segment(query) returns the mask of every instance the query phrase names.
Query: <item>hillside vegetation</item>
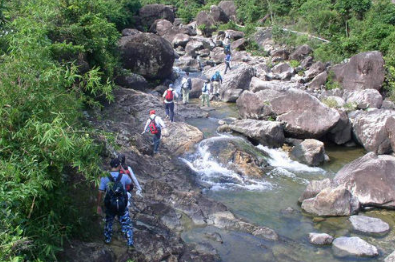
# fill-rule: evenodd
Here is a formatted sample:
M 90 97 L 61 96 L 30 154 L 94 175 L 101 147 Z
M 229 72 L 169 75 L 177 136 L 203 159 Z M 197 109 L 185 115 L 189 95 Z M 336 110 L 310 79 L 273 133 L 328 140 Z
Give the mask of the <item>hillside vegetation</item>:
M 103 99 L 112 101 L 113 79 L 120 66 L 117 45 L 121 29 L 133 26 L 132 17 L 142 5 L 161 2 L 175 6 L 177 15 L 189 23 L 200 10 L 208 10 L 211 5 L 220 1 L 182 0 L 157 1 L 147 0 L 0 0 L 0 180 L 0 261 L 52 261 L 68 237 L 85 235 L 89 217 L 80 216 L 83 204 L 70 198 L 70 192 L 97 180 L 100 174 L 101 146 L 97 141 L 108 135 L 99 133 L 85 123 L 83 113 L 87 108 L 98 107 Z M 255 26 L 272 26 L 277 41 L 290 45 L 309 44 L 314 48 L 316 60 L 339 62 L 345 58 L 362 51 L 379 50 L 384 54 L 388 71 L 387 84 L 390 90 L 395 90 L 395 5 L 389 0 L 266 0 L 235 0 L 238 10 L 238 24 L 244 24 L 247 32 L 252 33 Z M 284 27 L 312 34 L 327 39 L 330 43 L 324 43 L 283 31 Z M 220 28 L 240 28 L 233 22 Z M 266 21 L 260 20 L 267 15 Z

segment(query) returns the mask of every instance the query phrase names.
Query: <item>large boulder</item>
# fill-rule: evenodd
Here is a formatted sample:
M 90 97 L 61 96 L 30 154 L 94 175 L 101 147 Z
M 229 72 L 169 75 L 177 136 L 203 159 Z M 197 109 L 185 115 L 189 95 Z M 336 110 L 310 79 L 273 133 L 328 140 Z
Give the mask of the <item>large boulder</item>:
M 328 75 L 326 71 L 320 73 L 316 76 L 313 79 L 308 85 L 309 89 L 313 90 L 317 89 L 321 89 L 322 85 L 323 87 L 327 81 Z
M 247 42 L 245 38 L 241 38 L 231 43 L 231 50 L 245 50 L 247 45 Z
M 150 33 L 142 33 L 129 36 L 120 37 L 119 45 L 123 66 L 127 69 L 129 69 L 133 72 L 143 76 L 149 79 L 164 79 L 172 74 L 172 68 L 175 58 L 173 47 L 169 42 L 157 35 Z
M 243 92 L 245 90 L 241 89 L 226 89 L 221 95 L 221 100 L 224 102 L 236 102 L 237 100 Z
M 236 14 L 237 8 L 233 1 L 221 1 L 218 5 L 218 7 L 220 7 L 230 20 L 235 21 L 237 20 Z
M 269 76 L 273 79 L 282 80 L 289 80 L 294 74 L 294 69 L 287 63 L 280 63 L 273 67 L 271 71 L 273 75 Z
M 393 252 L 388 256 L 385 258 L 384 262 L 395 262 L 395 251 Z M 394 3 L 395 3 L 395 0 L 391 1 Z
M 371 152 L 362 157 L 357 159 L 343 167 L 335 176 L 334 181 L 340 185 L 344 186 L 351 191 L 354 196 L 357 197 L 360 203 L 365 206 L 378 206 L 382 207 L 395 208 L 395 157 L 388 155 L 377 155 Z
M 163 144 L 169 151 L 176 155 L 180 155 L 194 148 L 195 145 L 203 139 L 203 133 L 197 128 L 187 124 L 183 122 L 174 122 L 172 123 L 168 123 L 167 127 L 168 133 L 169 131 L 169 136 L 163 136 L 162 139 Z
M 378 255 L 379 254 L 377 248 L 358 237 L 339 237 L 334 240 L 332 244 L 332 248 L 335 254 L 335 256 L 342 257 L 354 256 L 359 257 L 373 257 Z
M 255 93 L 245 91 L 236 102 L 238 107 L 240 116 L 246 118 L 264 119 L 270 116 L 277 116 L 277 120 L 284 122 L 284 129 L 291 137 L 302 138 L 319 138 L 327 133 L 340 119 L 339 113 L 334 109 L 328 107 L 322 103 L 316 98 L 301 90 L 290 88 L 291 89 L 276 91 L 278 90 L 268 89 L 262 90 Z
M 378 236 L 382 236 L 389 232 L 390 228 L 388 223 L 385 222 L 378 218 L 375 218 L 366 216 L 358 215 L 354 215 L 349 218 L 350 221 L 355 231 L 360 232 L 364 234 L 374 235 Z
M 186 34 L 181 33 L 174 36 L 172 43 L 175 48 L 178 48 L 176 47 L 181 46 L 185 48 L 190 39 L 190 36 Z
M 294 146 L 290 153 L 290 156 L 298 161 L 306 164 L 310 166 L 317 166 L 324 162 L 325 160 L 325 154 L 324 143 L 318 140 L 312 139 L 307 139 L 298 145 Z
M 204 84 L 204 80 L 199 78 L 191 78 L 192 84 L 192 89 L 190 90 L 189 97 L 192 98 L 199 98 L 202 93 L 202 88 Z
M 300 203 L 304 201 L 306 199 L 313 198 L 319 193 L 326 188 L 335 188 L 336 186 L 333 181 L 328 178 L 327 178 L 323 180 L 314 180 L 310 181 L 310 182 L 301 196 L 298 200 Z
M 118 85 L 123 87 L 130 88 L 143 91 L 148 87 L 148 83 L 146 79 L 142 76 L 137 74 L 132 73 L 128 73 L 126 74 L 121 75 L 117 77 L 116 76 L 115 83 Z
M 237 89 L 244 90 L 248 90 L 252 77 L 255 76 L 255 71 L 253 67 L 249 65 L 244 63 L 240 63 L 236 65 L 234 62 L 232 70 L 228 71 L 226 77 L 223 77 L 223 81 L 219 91 L 221 99 L 226 100 L 230 102 L 226 97 L 230 95 L 228 90 L 233 90 Z M 225 65 L 219 65 L 204 72 L 205 76 L 209 79 L 213 76 L 216 71 L 222 71 Z M 232 101 L 235 102 L 237 98 Z
M 202 11 L 198 13 L 196 17 L 196 21 L 198 29 L 204 34 L 202 35 L 208 36 L 208 37 L 212 35 L 212 33 L 216 30 L 215 25 L 215 21 L 211 14 L 205 11 Z
M 333 142 L 338 145 L 341 145 L 346 143 L 351 140 L 352 136 L 352 125 L 350 121 L 346 111 L 342 110 L 338 110 L 340 117 L 339 121 L 337 123 L 328 133 L 328 138 Z
M 307 45 L 303 45 L 298 47 L 297 47 L 295 51 L 290 54 L 289 59 L 292 60 L 302 61 L 305 57 L 312 53 L 312 49 Z
M 222 9 L 223 8 L 213 5 L 210 8 L 210 14 L 213 18 L 216 23 L 227 23 L 229 21 L 229 17 L 227 15 Z
M 385 77 L 384 60 L 381 53 L 377 51 L 370 52 L 366 52 L 358 54 L 352 57 L 348 63 L 340 64 L 335 66 L 330 70 L 334 72 L 334 79 L 341 84 L 344 89 L 352 90 L 373 89 L 380 90 L 382 86 Z
M 346 102 L 349 103 L 355 104 L 358 109 L 377 108 L 381 108 L 383 102 L 383 98 L 379 92 L 375 89 L 366 89 L 362 90 L 356 90 L 351 92 L 346 99 Z
M 242 134 L 246 136 L 255 142 L 257 142 L 265 146 L 274 147 L 281 147 L 283 144 L 285 139 L 282 126 L 280 122 L 266 121 L 255 120 L 249 119 L 243 120 L 238 120 L 231 124 L 229 128 L 234 131 Z
M 320 216 L 349 216 L 355 213 L 359 210 L 359 204 L 358 199 L 351 194 L 344 186 L 339 186 L 335 188 L 326 188 L 319 193 L 316 197 L 304 200 L 301 205 L 302 209 L 309 213 Z
M 325 71 L 326 67 L 327 66 L 323 63 L 319 61 L 315 63 L 305 72 L 306 79 L 312 79 L 317 76 L 324 71 Z
M 267 89 L 279 90 L 286 90 L 290 88 L 297 88 L 301 85 L 298 83 L 292 83 L 288 81 L 281 81 L 277 80 L 267 81 L 262 80 L 256 77 L 252 77 L 250 85 L 249 90 L 255 93 L 256 92 Z
M 281 95 L 269 101 L 273 112 L 275 112 L 278 116 L 277 120 L 285 122 L 285 132 L 294 137 L 301 138 L 319 138 L 324 135 L 339 121 L 340 117 L 339 113 L 334 109 L 330 108 L 321 102 L 316 98 L 301 90 L 291 88 L 285 92 L 281 92 Z
M 172 24 L 174 21 L 174 11 L 168 6 L 161 4 L 149 4 L 151 5 L 146 5 L 139 10 L 139 18 L 140 16 L 142 26 L 149 29 L 155 20 L 160 19 L 165 19 L 171 22 Z
M 376 109 L 371 111 L 364 111 L 359 113 L 353 120 L 353 132 L 358 142 L 368 151 L 375 152 L 379 154 L 384 154 L 393 152 L 394 150 L 395 141 L 393 125 L 395 118 L 395 111 L 387 110 Z

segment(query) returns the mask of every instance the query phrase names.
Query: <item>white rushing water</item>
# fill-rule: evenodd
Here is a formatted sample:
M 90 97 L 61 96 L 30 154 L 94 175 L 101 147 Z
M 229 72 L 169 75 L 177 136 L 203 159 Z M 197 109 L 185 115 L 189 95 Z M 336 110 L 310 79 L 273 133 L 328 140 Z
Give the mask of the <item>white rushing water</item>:
M 187 158 L 182 158 L 183 161 L 198 175 L 200 180 L 212 190 L 218 190 L 241 189 L 256 191 L 271 190 L 274 186 L 269 182 L 268 182 L 263 179 L 256 179 L 241 175 L 226 167 L 219 163 L 216 159 L 209 151 L 208 143 L 214 143 L 217 141 L 228 139 L 242 139 L 237 137 L 231 137 L 227 135 L 220 135 L 222 136 L 206 139 L 199 143 L 197 152 L 193 155 Z

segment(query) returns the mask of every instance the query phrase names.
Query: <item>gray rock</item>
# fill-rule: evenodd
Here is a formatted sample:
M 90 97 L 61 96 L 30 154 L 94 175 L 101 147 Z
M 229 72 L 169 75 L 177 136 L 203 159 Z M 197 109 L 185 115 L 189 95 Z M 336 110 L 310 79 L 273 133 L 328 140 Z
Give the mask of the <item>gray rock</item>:
M 245 50 L 247 45 L 247 43 L 246 39 L 242 38 L 240 39 L 239 39 L 231 43 L 231 50 Z
M 332 244 L 332 248 L 336 256 L 343 257 L 351 256 L 362 257 L 373 257 L 378 255 L 378 251 L 376 247 L 359 238 L 360 237 L 339 237 L 334 240 Z
M 360 112 L 353 120 L 353 132 L 358 142 L 368 151 L 375 152 L 379 154 L 383 154 L 390 153 L 394 151 L 393 145 L 395 145 L 395 138 L 392 134 L 394 129 L 392 128 L 395 116 L 395 111 L 389 110 L 374 109 L 376 110 L 366 111 Z
M 352 57 L 348 63 L 337 65 L 330 69 L 334 72 L 336 82 L 340 83 L 343 88 L 348 90 L 352 90 L 373 89 L 380 90 L 382 86 L 385 77 L 384 60 L 381 53 L 377 51 L 370 52 L 366 52 L 358 54 Z
M 334 238 L 328 234 L 324 233 L 309 233 L 309 239 L 310 243 L 317 245 L 330 245 L 333 241 Z
M 149 79 L 163 79 L 171 75 L 172 71 L 172 67 L 175 59 L 174 51 L 172 46 L 169 42 L 157 35 L 149 33 L 142 33 L 129 36 L 120 37 L 119 46 L 121 53 L 121 57 L 124 67 L 131 70 L 133 72 L 143 76 Z
M 316 76 L 313 79 L 308 85 L 309 89 L 319 89 L 323 86 L 324 86 L 327 80 L 328 76 L 327 72 L 325 71 L 321 73 L 320 73 Z
M 213 18 L 216 23 L 227 23 L 229 21 L 229 17 L 227 15 L 222 9 L 223 8 L 213 5 L 210 8 L 210 14 Z
M 139 10 L 139 15 L 143 27 L 150 28 L 154 21 L 158 19 L 165 19 L 171 22 L 172 24 L 174 21 L 174 13 L 172 9 L 168 6 L 161 4 L 149 4 L 151 5 L 146 5 Z
M 303 193 L 302 194 L 298 201 L 301 202 L 302 202 L 306 199 L 313 198 L 320 192 L 324 189 L 327 188 L 335 188 L 336 186 L 333 182 L 333 181 L 328 178 L 327 178 L 323 180 L 314 180 L 310 181 L 310 182 Z
M 295 51 L 290 54 L 289 59 L 292 60 L 302 61 L 305 57 L 312 53 L 313 50 L 307 45 L 303 45 L 298 47 L 297 47 Z
M 200 31 L 201 29 L 204 36 L 210 37 L 215 30 L 214 24 L 215 26 L 215 21 L 211 14 L 205 11 L 202 11 L 197 14 L 196 19 L 197 26 Z
M 362 233 L 376 235 L 384 235 L 389 232 L 390 228 L 388 224 L 380 219 L 366 216 L 358 215 L 354 215 L 349 218 L 350 221 L 354 229 L 355 230 Z
M 223 240 L 220 234 L 216 232 L 212 233 L 205 233 L 205 236 L 210 239 L 213 240 L 222 244 L 223 242 Z
M 186 47 L 186 46 L 190 39 L 190 36 L 186 34 L 176 34 L 172 42 L 173 45 L 176 49 L 179 46 Z
M 344 186 L 339 186 L 333 189 L 331 188 L 326 188 L 319 193 L 316 197 L 304 200 L 301 207 L 307 212 L 315 215 L 322 216 L 348 216 L 355 213 L 359 208 L 359 204 L 358 199 L 351 194 Z
M 189 97 L 192 98 L 199 98 L 202 92 L 202 88 L 204 84 L 204 80 L 199 78 L 191 78 L 192 84 L 192 89 L 190 90 Z
M 394 102 L 393 102 L 387 98 L 385 98 L 382 104 L 381 109 L 384 109 L 395 110 L 395 106 Z
M 287 81 L 281 81 L 277 80 L 267 81 L 262 80 L 256 77 L 252 77 L 250 85 L 249 90 L 255 93 L 256 92 L 267 89 L 272 89 L 280 91 L 282 90 L 286 90 L 292 88 L 297 88 L 301 85 L 297 83 L 291 83 Z
M 333 142 L 336 144 L 341 145 L 346 143 L 350 141 L 352 137 L 352 125 L 346 112 L 346 111 L 342 110 L 338 110 L 340 117 L 339 121 L 337 123 L 328 133 L 328 138 Z
M 366 89 L 362 90 L 355 90 L 349 94 L 346 100 L 347 103 L 355 103 L 358 109 L 377 108 L 381 108 L 383 102 L 383 98 L 379 92 L 380 91 L 378 91 L 374 89 Z
M 294 69 L 287 63 L 280 63 L 272 68 L 272 73 L 273 73 L 271 77 L 274 79 L 283 80 L 288 80 L 292 77 L 294 73 Z
M 197 55 L 197 51 L 204 49 L 205 49 L 205 47 L 204 42 L 201 41 L 196 39 L 192 39 L 186 44 L 185 49 L 186 53 L 191 56 L 194 57 L 198 56 Z
M 395 250 L 394 252 L 390 254 L 390 255 L 385 258 L 384 262 L 395 262 Z M 393 4 L 394 2 L 395 0 L 393 0 Z
M 241 31 L 229 30 L 225 30 L 224 33 L 224 38 L 226 34 L 227 35 L 229 36 L 231 40 L 235 41 L 237 40 L 245 37 L 245 33 Z
M 325 160 L 325 154 L 324 143 L 320 141 L 313 139 L 306 139 L 300 144 L 292 149 L 290 153 L 291 158 L 295 159 L 300 162 L 304 163 L 310 166 L 317 166 L 324 162 Z
M 237 100 L 240 96 L 244 90 L 242 89 L 228 89 L 224 91 L 221 96 L 221 100 L 224 102 L 236 102 Z
M 135 29 L 126 28 L 122 30 L 122 36 L 128 36 L 137 34 L 142 33 L 139 30 Z
M 326 69 L 326 65 L 323 63 L 319 61 L 319 62 L 314 63 L 305 73 L 306 78 L 311 79 L 312 79 L 321 73 Z
M 115 83 L 120 86 L 137 90 L 144 90 L 148 87 L 148 83 L 146 79 L 144 77 L 137 74 L 132 73 L 128 73 L 125 75 L 118 76 L 115 80 Z
M 277 122 L 247 119 L 245 120 L 236 120 L 233 124 L 229 125 L 229 128 L 234 131 L 242 134 L 253 140 L 265 146 L 274 147 L 281 147 L 285 141 L 283 129 L 281 123 Z
M 203 138 L 203 133 L 197 128 L 182 122 L 175 122 L 167 126 L 168 131 L 171 136 L 163 136 L 161 140 L 163 144 L 169 151 L 176 155 L 180 155 L 192 149 L 193 149 L 194 145 L 201 141 Z M 178 139 L 174 139 L 175 136 Z
M 220 7 L 230 20 L 235 21 L 237 20 L 237 13 L 236 15 L 237 8 L 233 1 L 222 1 L 217 5 Z
M 394 174 L 395 166 L 395 157 L 388 155 L 377 155 L 371 152 L 362 157 L 357 159 L 343 167 L 335 176 L 334 181 L 340 185 L 344 185 L 347 189 L 351 191 L 353 195 L 359 199 L 359 202 L 365 206 L 379 206 L 391 208 L 395 208 L 395 178 Z
M 273 50 L 270 55 L 271 55 L 272 59 L 272 62 L 278 62 L 286 60 L 288 60 L 289 55 L 289 51 L 286 49 L 276 49 L 278 50 Z

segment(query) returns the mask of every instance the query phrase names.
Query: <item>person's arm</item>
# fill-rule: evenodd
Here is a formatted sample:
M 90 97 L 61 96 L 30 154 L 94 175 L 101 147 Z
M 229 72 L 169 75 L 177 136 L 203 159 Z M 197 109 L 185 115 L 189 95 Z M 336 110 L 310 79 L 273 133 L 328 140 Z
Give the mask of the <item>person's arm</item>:
M 128 169 L 131 175 L 131 177 L 133 181 L 133 182 L 136 186 L 137 190 L 136 194 L 140 196 L 142 196 L 141 193 L 142 189 L 132 169 L 130 169 L 132 168 L 128 166 Z
M 147 130 L 150 122 L 149 118 L 146 123 L 142 133 L 140 134 L 144 134 Z
M 155 120 L 157 125 L 158 123 L 159 125 L 162 129 L 166 129 L 166 126 L 163 120 L 161 119 L 163 118 L 158 117 L 157 116 Z
M 162 98 L 165 98 L 167 93 L 167 90 L 163 93 Z

